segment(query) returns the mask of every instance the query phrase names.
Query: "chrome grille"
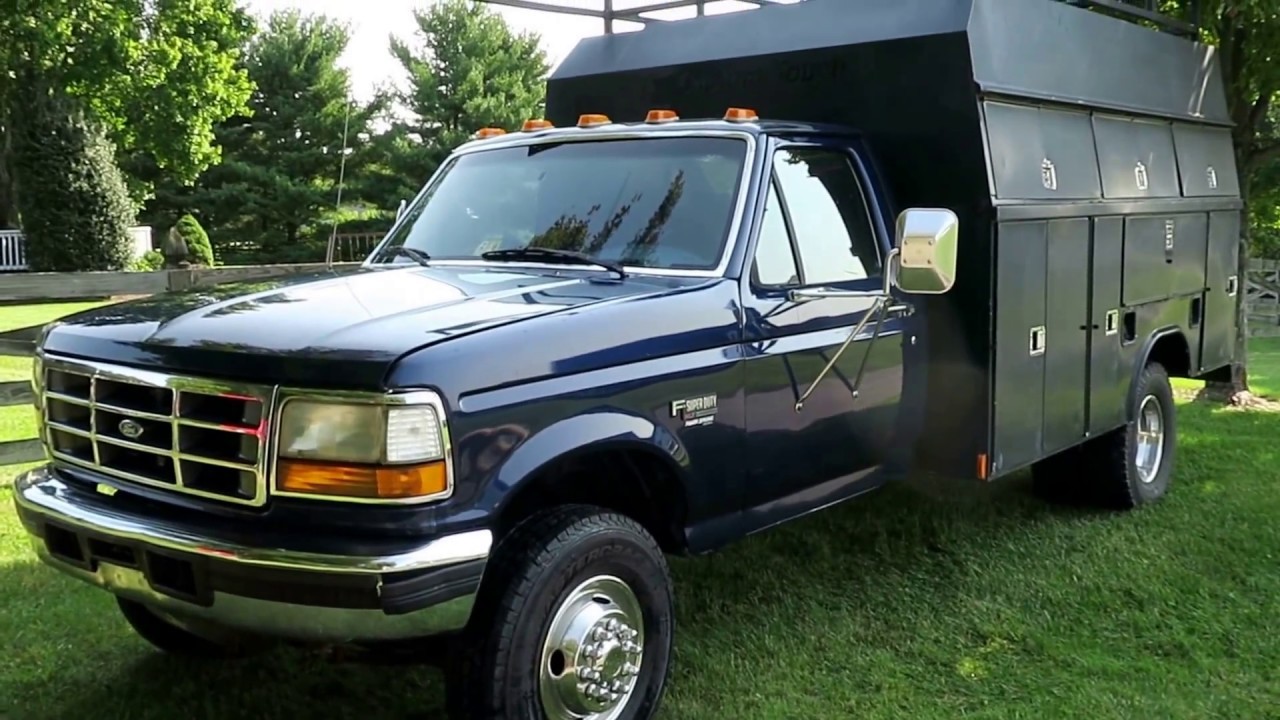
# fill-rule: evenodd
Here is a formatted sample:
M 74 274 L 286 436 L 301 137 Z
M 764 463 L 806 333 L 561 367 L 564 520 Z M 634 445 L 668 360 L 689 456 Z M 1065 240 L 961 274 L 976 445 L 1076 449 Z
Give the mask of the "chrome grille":
M 269 419 L 273 400 L 272 388 L 236 385 L 97 364 L 89 364 L 42 357 L 36 377 L 44 441 L 54 459 L 91 469 L 121 480 L 227 502 L 257 506 L 265 503 Z

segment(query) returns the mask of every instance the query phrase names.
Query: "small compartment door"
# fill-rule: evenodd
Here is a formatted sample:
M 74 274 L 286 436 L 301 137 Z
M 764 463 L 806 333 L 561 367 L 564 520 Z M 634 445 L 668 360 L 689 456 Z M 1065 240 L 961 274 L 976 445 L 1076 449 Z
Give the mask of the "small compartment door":
M 983 102 L 994 195 L 1000 199 L 1073 200 L 1088 200 L 1101 198 L 1096 151 L 1089 114 L 987 101 Z
M 1183 191 L 1186 197 L 1216 196 L 1221 197 L 1238 197 L 1240 188 L 1232 138 L 1230 130 L 1224 128 L 1197 126 L 1179 123 L 1173 126 L 1173 131 Z
M 1122 118 L 1098 114 L 1093 117 L 1093 126 L 1099 162 L 1103 197 L 1110 199 L 1169 198 L 1181 196 L 1178 172 L 1170 123 Z
M 1238 331 L 1236 308 L 1242 286 L 1237 274 L 1240 227 L 1240 214 L 1236 211 L 1222 211 L 1209 214 L 1207 265 L 1207 280 L 1199 370 L 1203 372 L 1225 366 L 1231 362 Z

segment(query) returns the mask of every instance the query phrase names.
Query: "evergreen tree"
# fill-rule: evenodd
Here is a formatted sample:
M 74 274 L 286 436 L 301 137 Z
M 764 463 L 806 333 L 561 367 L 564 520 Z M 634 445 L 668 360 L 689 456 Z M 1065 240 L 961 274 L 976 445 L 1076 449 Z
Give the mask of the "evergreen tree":
M 262 249 L 261 257 L 284 257 L 333 205 L 340 168 L 345 123 L 352 143 L 367 130 L 369 111 L 361 107 L 349 107 L 349 72 L 336 63 L 348 44 L 350 30 L 330 18 L 289 10 L 272 13 L 262 31 L 249 42 L 243 65 L 257 88 L 249 101 L 250 112 L 224 122 L 216 131 L 225 161 L 204 174 L 193 191 L 164 193 L 151 208 L 162 212 L 165 199 L 173 216 L 197 208 L 210 230 L 215 247 L 247 242 Z
M 198 221 L 190 214 L 184 214 L 173 228 L 186 244 L 189 262 L 212 267 L 215 263 L 213 251 L 207 234 Z
M 29 73 L 22 75 L 23 112 L 11 115 L 13 172 L 18 202 L 22 209 L 28 265 L 35 271 L 122 270 L 131 260 L 131 228 L 134 210 L 123 178 L 115 162 L 115 149 L 101 126 L 85 114 L 77 101 L 49 90 L 46 85 Z
M 468 140 L 477 129 L 488 126 L 516 129 L 526 120 L 541 116 L 545 100 L 545 79 L 550 69 L 536 34 L 514 32 L 497 12 L 473 0 L 441 0 L 425 10 L 415 10 L 416 46 L 394 37 L 390 49 L 409 74 L 408 89 L 398 94 L 398 100 L 412 115 L 412 120 L 393 130 L 387 139 L 388 161 L 394 172 L 416 191 L 455 147 Z M 393 208 L 400 198 L 384 198 Z

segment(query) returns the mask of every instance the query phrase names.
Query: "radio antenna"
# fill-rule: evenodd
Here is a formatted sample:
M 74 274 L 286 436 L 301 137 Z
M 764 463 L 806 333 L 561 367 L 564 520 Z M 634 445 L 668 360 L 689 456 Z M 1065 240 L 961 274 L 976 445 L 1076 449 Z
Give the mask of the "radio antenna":
M 335 207 L 335 214 L 326 252 L 326 269 L 332 269 L 336 240 L 336 234 L 338 223 L 338 216 L 340 212 L 345 175 L 345 166 L 348 149 L 348 133 L 352 102 L 348 97 L 344 121 L 343 138 L 340 162 L 340 169 Z

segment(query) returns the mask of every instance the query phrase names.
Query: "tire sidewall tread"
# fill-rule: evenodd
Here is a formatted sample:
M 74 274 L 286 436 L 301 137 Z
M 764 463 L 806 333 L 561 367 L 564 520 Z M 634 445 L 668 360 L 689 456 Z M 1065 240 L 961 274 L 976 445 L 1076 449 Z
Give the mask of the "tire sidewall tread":
M 543 640 L 555 611 L 568 593 L 589 576 L 609 573 L 623 579 L 638 596 L 645 620 L 645 649 L 637 689 L 622 720 L 650 718 L 656 710 L 669 674 L 674 626 L 674 604 L 665 557 L 655 540 L 632 518 L 592 506 L 574 505 L 555 508 L 526 519 L 500 540 L 494 552 L 470 624 L 459 640 L 465 661 L 452 710 L 457 716 L 529 720 L 543 719 L 538 684 Z

